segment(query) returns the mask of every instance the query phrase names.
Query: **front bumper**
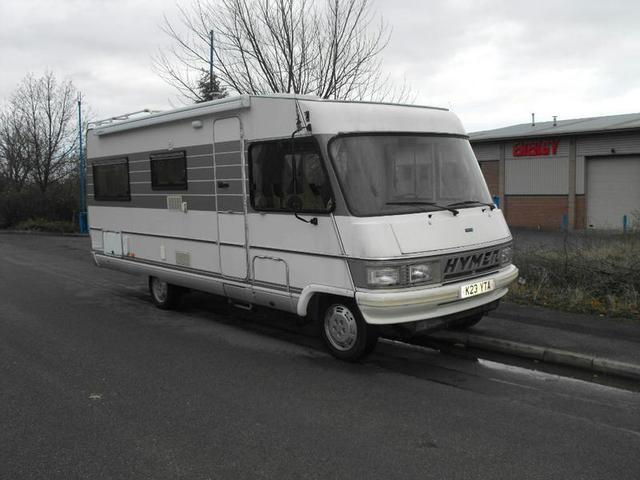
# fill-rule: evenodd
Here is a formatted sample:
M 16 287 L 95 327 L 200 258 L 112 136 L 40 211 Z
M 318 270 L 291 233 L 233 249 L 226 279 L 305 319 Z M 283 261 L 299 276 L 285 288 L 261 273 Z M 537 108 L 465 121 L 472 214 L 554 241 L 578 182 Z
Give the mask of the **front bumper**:
M 416 288 L 390 291 L 375 291 L 369 290 L 356 292 L 355 299 L 366 322 L 370 324 L 385 325 L 420 321 L 453 314 L 485 305 L 500 299 L 508 292 L 508 285 L 518 278 L 518 269 L 512 264 L 494 273 L 480 277 L 437 287 L 414 289 Z M 465 299 L 460 299 L 460 287 L 465 284 L 484 280 L 493 280 L 495 284 L 495 289 L 483 294 Z

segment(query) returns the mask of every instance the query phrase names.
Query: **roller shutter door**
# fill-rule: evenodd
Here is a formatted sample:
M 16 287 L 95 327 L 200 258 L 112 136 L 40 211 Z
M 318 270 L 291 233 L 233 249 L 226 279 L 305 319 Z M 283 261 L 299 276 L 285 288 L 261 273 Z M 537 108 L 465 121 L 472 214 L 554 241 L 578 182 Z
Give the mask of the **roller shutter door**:
M 627 215 L 629 223 L 635 222 L 635 215 L 640 214 L 640 157 L 597 157 L 587 159 L 587 224 L 588 228 L 609 229 L 622 229 L 624 215 Z

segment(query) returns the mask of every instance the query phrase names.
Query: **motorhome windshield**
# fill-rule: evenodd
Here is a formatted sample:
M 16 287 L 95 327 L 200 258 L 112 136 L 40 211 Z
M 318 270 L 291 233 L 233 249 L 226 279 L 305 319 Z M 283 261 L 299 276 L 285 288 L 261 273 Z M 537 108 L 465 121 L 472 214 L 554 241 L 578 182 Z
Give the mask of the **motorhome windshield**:
M 459 137 L 428 135 L 351 135 L 334 137 L 330 143 L 330 155 L 351 213 L 358 216 L 388 215 L 440 210 L 442 206 L 472 201 L 491 203 L 491 198 L 477 161 L 467 140 Z M 467 207 L 475 206 L 470 202 Z

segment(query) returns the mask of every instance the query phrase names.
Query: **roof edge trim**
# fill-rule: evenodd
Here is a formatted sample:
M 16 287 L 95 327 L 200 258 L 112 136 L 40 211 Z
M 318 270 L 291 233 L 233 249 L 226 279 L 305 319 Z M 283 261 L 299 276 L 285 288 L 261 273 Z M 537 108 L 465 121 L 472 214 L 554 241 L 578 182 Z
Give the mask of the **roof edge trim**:
M 98 127 L 94 128 L 95 135 L 100 136 L 107 135 L 128 130 L 146 127 L 158 124 L 176 121 L 222 112 L 237 110 L 251 107 L 251 98 L 247 95 L 241 95 L 202 103 L 173 110 L 150 115 L 145 117 L 122 121 L 111 125 Z

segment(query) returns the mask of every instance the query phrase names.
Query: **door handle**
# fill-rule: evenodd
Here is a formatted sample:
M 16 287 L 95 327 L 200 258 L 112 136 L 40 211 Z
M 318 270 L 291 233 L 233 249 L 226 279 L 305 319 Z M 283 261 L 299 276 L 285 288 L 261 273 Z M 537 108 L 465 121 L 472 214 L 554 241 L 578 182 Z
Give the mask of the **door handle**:
M 229 187 L 229 183 L 221 181 L 218 181 L 217 183 L 217 187 L 220 188 L 227 188 Z

